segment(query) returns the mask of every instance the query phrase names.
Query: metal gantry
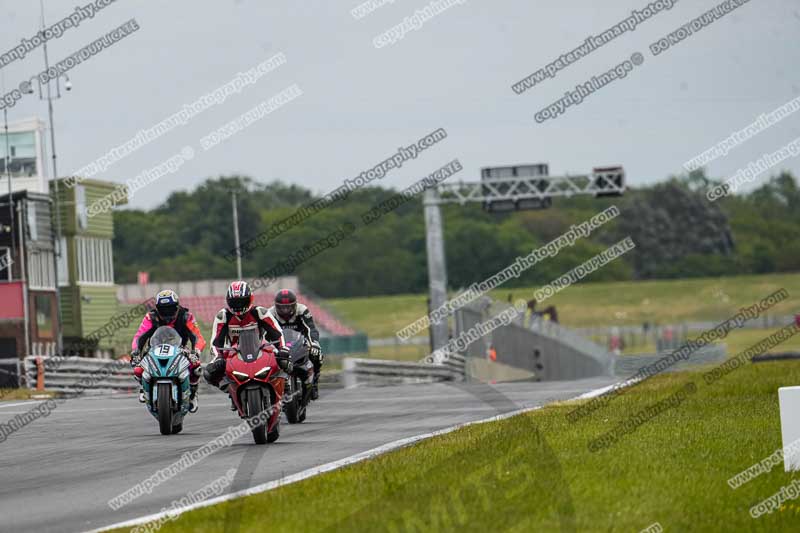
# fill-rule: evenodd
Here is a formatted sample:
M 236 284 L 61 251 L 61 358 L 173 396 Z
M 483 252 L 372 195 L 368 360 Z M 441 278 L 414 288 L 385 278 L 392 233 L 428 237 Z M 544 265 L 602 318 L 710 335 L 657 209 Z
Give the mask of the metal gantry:
M 486 168 L 482 170 L 483 179 L 478 182 L 464 182 L 448 183 L 426 190 L 423 201 L 426 230 L 426 240 L 429 286 L 429 312 L 439 308 L 447 302 L 447 275 L 443 225 L 440 204 L 453 204 L 482 203 L 485 209 L 492 211 L 507 211 L 544 208 L 550 206 L 553 198 L 562 197 L 567 198 L 578 195 L 599 197 L 623 195 L 626 187 L 624 169 L 620 166 L 595 168 L 591 174 L 579 175 L 547 176 L 547 165 Z M 448 341 L 449 331 L 447 319 L 431 326 L 431 350 L 441 349 Z M 505 174 L 513 174 L 507 177 L 493 177 L 493 170 Z

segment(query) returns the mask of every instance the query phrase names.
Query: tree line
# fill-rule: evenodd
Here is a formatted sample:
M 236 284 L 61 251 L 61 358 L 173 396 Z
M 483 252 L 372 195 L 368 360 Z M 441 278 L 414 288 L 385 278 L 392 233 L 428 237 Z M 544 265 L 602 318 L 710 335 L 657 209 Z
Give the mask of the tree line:
M 622 212 L 616 219 L 508 282 L 507 287 L 540 285 L 548 282 L 629 235 L 637 248 L 588 277 L 587 281 L 679 278 L 798 271 L 800 266 L 800 192 L 795 178 L 787 172 L 771 177 L 755 190 L 709 202 L 705 195 L 708 188 L 718 183 L 700 170 L 652 185 L 628 189 L 624 197 L 555 199 L 549 209 L 505 213 L 487 213 L 479 204 L 442 206 L 450 288 L 460 289 L 500 271 L 521 255 L 525 255 L 613 204 Z M 426 292 L 427 286 L 425 231 L 421 199 L 397 203 L 397 208 L 366 225 L 361 218 L 377 205 L 386 205 L 398 192 L 384 187 L 366 187 L 324 209 L 244 255 L 243 272 L 248 280 L 279 266 L 288 255 L 309 257 L 293 269 L 304 285 L 320 295 L 341 297 Z M 151 280 L 234 279 L 237 269 L 229 257 L 233 246 L 231 191 L 238 192 L 239 227 L 242 243 L 258 237 L 272 225 L 292 215 L 300 207 L 319 199 L 309 189 L 276 181 L 265 184 L 243 176 L 225 176 L 207 180 L 194 190 L 173 192 L 163 204 L 151 210 L 120 210 L 115 212 L 114 260 L 117 283 L 135 283 L 138 271 L 149 271 Z M 353 224 L 356 230 L 319 252 L 303 254 L 345 224 Z

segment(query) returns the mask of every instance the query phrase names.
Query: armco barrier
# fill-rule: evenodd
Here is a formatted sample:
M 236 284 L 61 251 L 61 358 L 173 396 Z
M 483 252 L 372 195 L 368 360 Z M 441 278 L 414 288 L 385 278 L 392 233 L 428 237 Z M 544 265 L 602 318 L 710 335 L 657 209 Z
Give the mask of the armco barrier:
M 77 357 L 42 357 L 30 356 L 25 358 L 25 371 L 29 388 L 35 388 L 39 377 L 43 378 L 44 389 L 68 393 L 78 390 L 117 391 L 133 391 L 138 388 L 128 364 L 121 360 L 117 365 L 115 360 Z M 37 365 L 37 359 L 41 364 Z
M 361 386 L 376 386 L 444 381 L 462 381 L 464 377 L 464 357 L 455 355 L 444 364 L 439 365 L 424 363 L 371 359 L 347 358 L 343 359 L 343 383 L 346 388 Z

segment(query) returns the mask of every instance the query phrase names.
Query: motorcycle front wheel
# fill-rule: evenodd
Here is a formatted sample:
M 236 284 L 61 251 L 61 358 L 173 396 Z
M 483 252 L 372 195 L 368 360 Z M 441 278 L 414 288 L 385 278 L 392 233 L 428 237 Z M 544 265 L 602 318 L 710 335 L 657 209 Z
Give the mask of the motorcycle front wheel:
M 252 388 L 245 391 L 245 404 L 247 407 L 247 412 L 250 419 L 259 415 L 264 409 L 263 394 L 261 388 Z M 252 433 L 256 444 L 267 444 L 266 424 L 260 424 L 252 428 Z
M 160 431 L 162 435 L 168 435 L 172 434 L 173 422 L 173 416 L 171 403 L 172 389 L 172 385 L 168 383 L 159 383 L 157 386 L 158 397 L 157 402 L 157 407 L 159 426 Z

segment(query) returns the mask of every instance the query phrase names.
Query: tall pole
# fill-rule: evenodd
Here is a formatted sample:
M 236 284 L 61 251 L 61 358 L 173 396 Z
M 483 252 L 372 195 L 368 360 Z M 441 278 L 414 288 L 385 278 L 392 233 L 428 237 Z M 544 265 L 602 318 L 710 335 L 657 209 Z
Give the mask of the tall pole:
M 63 339 L 62 316 L 61 302 L 58 277 L 58 263 L 62 253 L 61 245 L 62 229 L 61 225 L 60 196 L 57 167 L 57 161 L 54 126 L 54 115 L 50 80 L 47 83 L 47 93 L 49 124 L 52 154 L 52 176 L 54 188 L 53 194 L 55 211 L 56 232 L 54 242 L 54 281 L 56 297 L 58 321 L 57 332 L 57 354 L 63 354 Z M 49 64 L 47 48 L 47 41 L 43 41 L 43 49 L 45 65 L 45 72 L 49 72 Z M 40 0 L 42 32 L 45 28 L 44 3 Z
M 445 257 L 443 227 L 438 193 L 435 188 L 426 189 L 423 201 L 426 230 L 426 238 L 430 302 L 430 310 L 436 310 L 447 302 L 447 277 Z M 439 323 L 430 325 L 431 331 L 432 351 L 442 348 L 447 343 L 449 334 L 448 319 L 444 318 Z
M 14 204 L 12 191 L 12 178 L 10 168 L 10 146 L 8 124 L 8 118 L 7 107 L 4 111 L 5 153 L 5 157 L 4 161 L 8 184 L 9 196 L 9 205 L 10 227 L 12 247 L 10 253 L 14 254 L 16 250 L 15 221 Z M 13 267 L 9 266 L 7 267 L 10 269 Z M 11 278 L 13 281 L 13 274 Z
M 242 255 L 240 246 L 240 242 L 238 218 L 237 193 L 233 189 L 232 194 L 233 218 L 234 234 L 237 263 L 237 279 L 243 279 L 242 272 Z

